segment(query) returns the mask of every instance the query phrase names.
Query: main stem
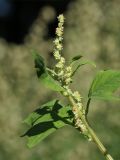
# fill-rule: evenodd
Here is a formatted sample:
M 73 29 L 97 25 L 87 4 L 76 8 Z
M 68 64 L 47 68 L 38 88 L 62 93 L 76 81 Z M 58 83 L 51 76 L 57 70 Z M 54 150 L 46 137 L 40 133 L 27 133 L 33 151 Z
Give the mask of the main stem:
M 110 155 L 105 147 L 99 139 L 93 130 L 89 125 L 87 121 L 86 120 L 85 116 L 80 110 L 79 115 L 79 116 L 83 123 L 86 127 L 87 128 L 90 135 L 91 135 L 92 139 L 99 149 L 103 155 L 106 159 L 107 160 L 114 160 L 111 155 Z M 74 100 L 71 96 L 69 96 L 70 104 L 71 102 L 72 106 L 77 108 L 77 106 Z

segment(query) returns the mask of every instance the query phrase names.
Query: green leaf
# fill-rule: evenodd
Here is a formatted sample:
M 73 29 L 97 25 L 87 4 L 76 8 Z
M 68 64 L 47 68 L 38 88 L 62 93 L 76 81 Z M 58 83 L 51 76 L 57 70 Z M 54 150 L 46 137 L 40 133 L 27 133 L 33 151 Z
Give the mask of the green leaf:
M 30 148 L 34 146 L 51 134 L 57 130 L 58 129 L 66 125 L 72 125 L 73 119 L 73 115 L 70 106 L 62 106 L 57 100 L 53 100 L 43 105 L 38 109 L 36 110 L 27 117 L 24 121 L 27 124 L 31 127 L 23 136 L 27 136 L 28 138 L 28 144 L 27 144 Z
M 38 109 L 31 113 L 23 122 L 30 126 L 34 126 L 33 125 L 36 121 L 36 120 L 45 114 L 48 113 L 49 108 L 52 108 L 57 101 L 58 100 L 54 100 L 47 102 L 47 103 L 40 106 L 40 109 Z
M 34 59 L 35 63 L 35 67 L 36 69 L 37 75 L 42 84 L 46 86 L 46 87 L 51 89 L 55 91 L 59 91 L 57 92 L 61 91 L 64 91 L 64 88 L 60 86 L 60 85 L 57 81 L 53 79 L 49 73 L 47 71 L 44 61 L 44 59 L 34 51 L 33 54 Z
M 87 60 L 85 61 L 80 62 L 79 66 L 85 65 L 88 64 L 93 65 L 91 66 L 96 67 L 96 64 L 92 61 Z
M 89 91 L 88 97 L 91 98 L 101 99 L 108 100 L 120 100 L 120 98 L 115 96 L 115 91 L 120 88 L 120 71 L 108 70 L 106 71 L 101 71 L 98 73 L 93 81 Z
M 42 74 L 39 78 L 41 83 L 46 86 L 46 87 L 51 89 L 55 91 L 59 91 L 57 92 L 62 91 L 64 91 L 64 88 L 60 86 L 60 84 L 56 81 L 46 72 L 47 73 Z
M 37 76 L 39 77 L 44 73 L 46 72 L 44 60 L 40 55 L 39 56 L 35 50 L 32 52 L 32 54 L 34 59 L 35 67 L 37 71 Z
M 82 66 L 88 64 L 93 65 L 91 66 L 96 67 L 95 63 L 91 61 L 83 61 L 81 62 L 80 62 L 76 65 L 74 70 L 73 71 L 72 76 L 74 76 L 78 69 Z
M 78 60 L 82 58 L 84 56 L 78 55 L 74 57 L 73 57 L 71 61 L 72 64 L 73 62 Z

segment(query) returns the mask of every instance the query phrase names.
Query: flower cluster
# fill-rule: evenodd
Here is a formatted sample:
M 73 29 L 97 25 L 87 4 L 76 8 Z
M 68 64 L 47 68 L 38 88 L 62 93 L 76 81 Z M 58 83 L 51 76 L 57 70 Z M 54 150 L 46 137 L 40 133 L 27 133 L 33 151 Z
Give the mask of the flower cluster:
M 72 92 L 70 88 L 68 87 L 70 86 L 64 85 L 63 87 L 65 90 L 63 93 L 64 96 L 71 96 L 72 94 Z
M 58 22 L 59 20 L 58 27 L 56 29 L 56 39 L 54 41 L 54 56 L 57 61 L 57 64 L 55 66 L 55 71 L 58 76 L 58 78 L 59 82 L 66 85 L 67 86 L 71 83 L 72 79 L 71 80 L 72 70 L 71 66 L 65 67 L 65 58 L 61 56 L 61 53 L 63 48 L 62 44 L 63 36 L 64 26 L 63 28 L 64 22 L 64 16 L 62 14 L 58 16 Z
M 66 66 L 65 62 L 65 58 L 61 56 L 61 54 L 63 47 L 62 42 L 63 38 L 63 34 L 64 26 L 63 28 L 64 22 L 64 17 L 63 15 L 59 15 L 58 18 L 59 24 L 58 22 L 58 27 L 56 29 L 56 39 L 54 41 L 54 56 L 57 61 L 56 66 L 55 64 L 55 68 L 54 72 L 56 76 L 57 74 L 57 79 L 61 84 L 65 90 L 65 91 L 61 93 L 65 96 L 71 96 L 75 101 L 77 105 L 77 108 L 73 107 L 73 111 L 75 123 L 75 127 L 80 129 L 81 133 L 82 133 L 88 137 L 90 138 L 88 132 L 87 128 L 86 127 L 82 122 L 82 121 L 79 116 L 79 112 L 81 111 L 84 115 L 85 111 L 82 105 L 81 99 L 82 99 L 78 91 L 72 92 L 69 86 L 72 81 L 72 67 L 70 66 Z
M 64 79 L 66 85 L 69 85 L 72 81 L 71 74 L 72 76 L 72 68 L 73 67 L 69 66 L 65 68 L 65 72 Z
M 79 113 L 81 109 L 79 107 L 77 108 L 73 107 L 74 118 L 75 122 L 75 127 L 79 129 L 80 129 L 81 133 L 85 135 L 83 136 L 86 136 L 87 137 L 90 142 L 92 139 L 89 133 L 87 128 L 86 127 L 83 123 L 81 119 L 79 117 Z
M 75 91 L 73 94 L 74 98 L 79 102 L 81 99 L 81 97 L 78 91 Z
M 62 43 L 63 38 L 63 34 L 64 26 L 63 28 L 64 22 L 64 17 L 62 14 L 58 16 L 58 22 L 59 20 L 58 27 L 56 29 L 56 36 L 57 36 L 55 40 L 54 41 L 55 48 L 54 49 L 54 56 L 56 60 L 60 60 L 61 57 L 60 52 L 61 52 L 63 48 Z
M 75 100 L 79 109 L 83 111 L 83 114 L 85 112 L 83 108 L 81 100 L 82 98 L 79 93 L 80 92 L 76 91 L 73 93 L 73 97 Z
M 64 14 L 62 14 L 58 16 L 58 22 L 59 20 L 58 27 L 56 29 L 56 35 L 61 39 L 63 35 L 63 31 L 64 27 L 63 28 L 64 20 L 65 19 L 63 15 Z
M 63 57 L 60 57 L 60 59 L 58 63 L 56 64 L 56 68 L 63 69 L 64 68 L 65 60 Z
M 64 26 L 63 28 L 64 21 L 64 17 L 62 14 L 58 16 L 58 22 L 59 20 L 58 26 L 56 30 L 56 39 L 54 41 L 54 56 L 57 61 L 58 61 L 55 67 L 56 69 L 56 73 L 60 75 L 58 75 L 60 81 L 61 78 L 59 77 L 62 77 L 64 73 L 63 70 L 65 64 L 65 60 L 64 57 L 60 56 L 62 55 L 60 54 L 63 48 L 62 44 L 63 36 L 63 32 Z

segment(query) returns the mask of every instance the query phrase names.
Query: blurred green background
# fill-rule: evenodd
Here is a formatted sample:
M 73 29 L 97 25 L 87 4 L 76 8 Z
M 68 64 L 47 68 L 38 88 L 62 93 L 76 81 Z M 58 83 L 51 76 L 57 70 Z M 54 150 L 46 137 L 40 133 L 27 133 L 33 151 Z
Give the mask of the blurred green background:
M 53 44 L 52 42 L 55 36 L 54 32 L 57 24 L 56 18 L 58 14 L 63 12 L 66 18 L 64 38 L 64 51 L 63 53 L 67 60 L 72 57 L 78 54 L 82 55 L 87 59 L 94 60 L 98 67 L 95 69 L 89 66 L 83 67 L 75 78 L 72 88 L 75 90 L 78 89 L 84 98 L 83 101 L 85 105 L 88 90 L 92 80 L 97 70 L 108 69 L 120 69 L 120 0 L 70 0 L 40 0 L 18 1 L 0 0 L 0 79 L 0 160 L 71 160 L 104 160 L 104 158 L 94 144 L 86 141 L 76 130 L 70 127 L 62 128 L 46 139 L 36 147 L 32 149 L 28 149 L 26 145 L 26 139 L 19 136 L 28 128 L 22 124 L 22 122 L 28 114 L 41 104 L 57 96 L 56 94 L 40 85 L 35 73 L 33 60 L 30 51 L 33 48 L 38 50 L 41 55 L 45 58 L 47 64 L 50 66 L 55 63 L 52 54 Z M 104 144 L 116 160 L 120 160 L 120 106 L 119 102 L 92 101 L 88 119 Z

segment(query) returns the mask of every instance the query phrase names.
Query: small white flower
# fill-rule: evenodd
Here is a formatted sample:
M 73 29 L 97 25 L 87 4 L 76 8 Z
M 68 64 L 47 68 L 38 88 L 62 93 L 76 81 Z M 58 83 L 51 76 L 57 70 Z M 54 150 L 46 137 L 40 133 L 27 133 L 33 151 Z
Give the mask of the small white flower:
M 64 75 L 64 71 L 62 69 L 58 74 L 59 78 L 60 77 Z
M 61 57 L 60 60 L 61 63 L 65 63 L 65 58 L 63 57 Z
M 54 53 L 54 55 L 55 59 L 59 60 L 61 58 L 61 54 L 60 56 L 59 51 L 55 50 Z
M 82 108 L 82 103 L 78 102 L 77 105 L 81 111 Z
M 65 85 L 63 87 L 64 89 L 68 89 L 69 87 Z
M 73 67 L 69 66 L 67 67 L 66 68 L 67 73 L 68 72 L 72 72 L 72 68 Z
M 78 101 L 81 101 L 81 97 L 78 91 L 75 91 L 73 94 L 74 98 Z
M 60 52 L 63 48 L 62 44 L 58 43 L 56 46 L 56 47 Z
M 67 73 L 66 75 L 65 73 L 65 77 L 70 77 L 71 75 L 71 73 Z
M 71 66 L 68 66 L 67 68 L 66 66 L 65 73 L 64 77 L 66 78 L 70 78 L 72 74 L 72 70 Z
M 67 91 L 70 96 L 72 93 L 71 89 L 68 88 Z
M 82 123 L 80 126 L 81 129 L 83 133 L 86 133 L 87 131 L 86 126 Z
M 66 78 L 67 78 L 71 77 L 71 73 L 67 73 L 63 76 Z
M 59 15 L 58 18 L 59 22 L 64 23 L 65 18 L 64 18 L 63 14 Z
M 67 78 L 66 80 L 65 78 L 65 82 L 67 85 L 73 80 L 71 78 Z
M 81 127 L 82 123 L 83 122 L 79 119 L 77 119 L 75 124 L 77 127 Z
M 57 38 L 53 41 L 55 45 L 58 45 L 59 43 L 59 39 Z
M 62 23 L 58 23 L 58 28 L 60 28 L 63 33 L 64 29 L 64 28 Z
M 63 37 L 58 37 L 59 41 L 62 41 L 63 39 Z
M 57 68 L 62 69 L 64 66 L 63 62 L 62 64 L 61 61 L 59 61 L 56 65 Z
M 56 29 L 56 33 L 58 37 L 62 37 L 63 33 L 63 30 L 61 28 L 57 27 Z
M 63 93 L 64 96 L 68 96 L 68 94 L 66 91 L 64 92 Z

